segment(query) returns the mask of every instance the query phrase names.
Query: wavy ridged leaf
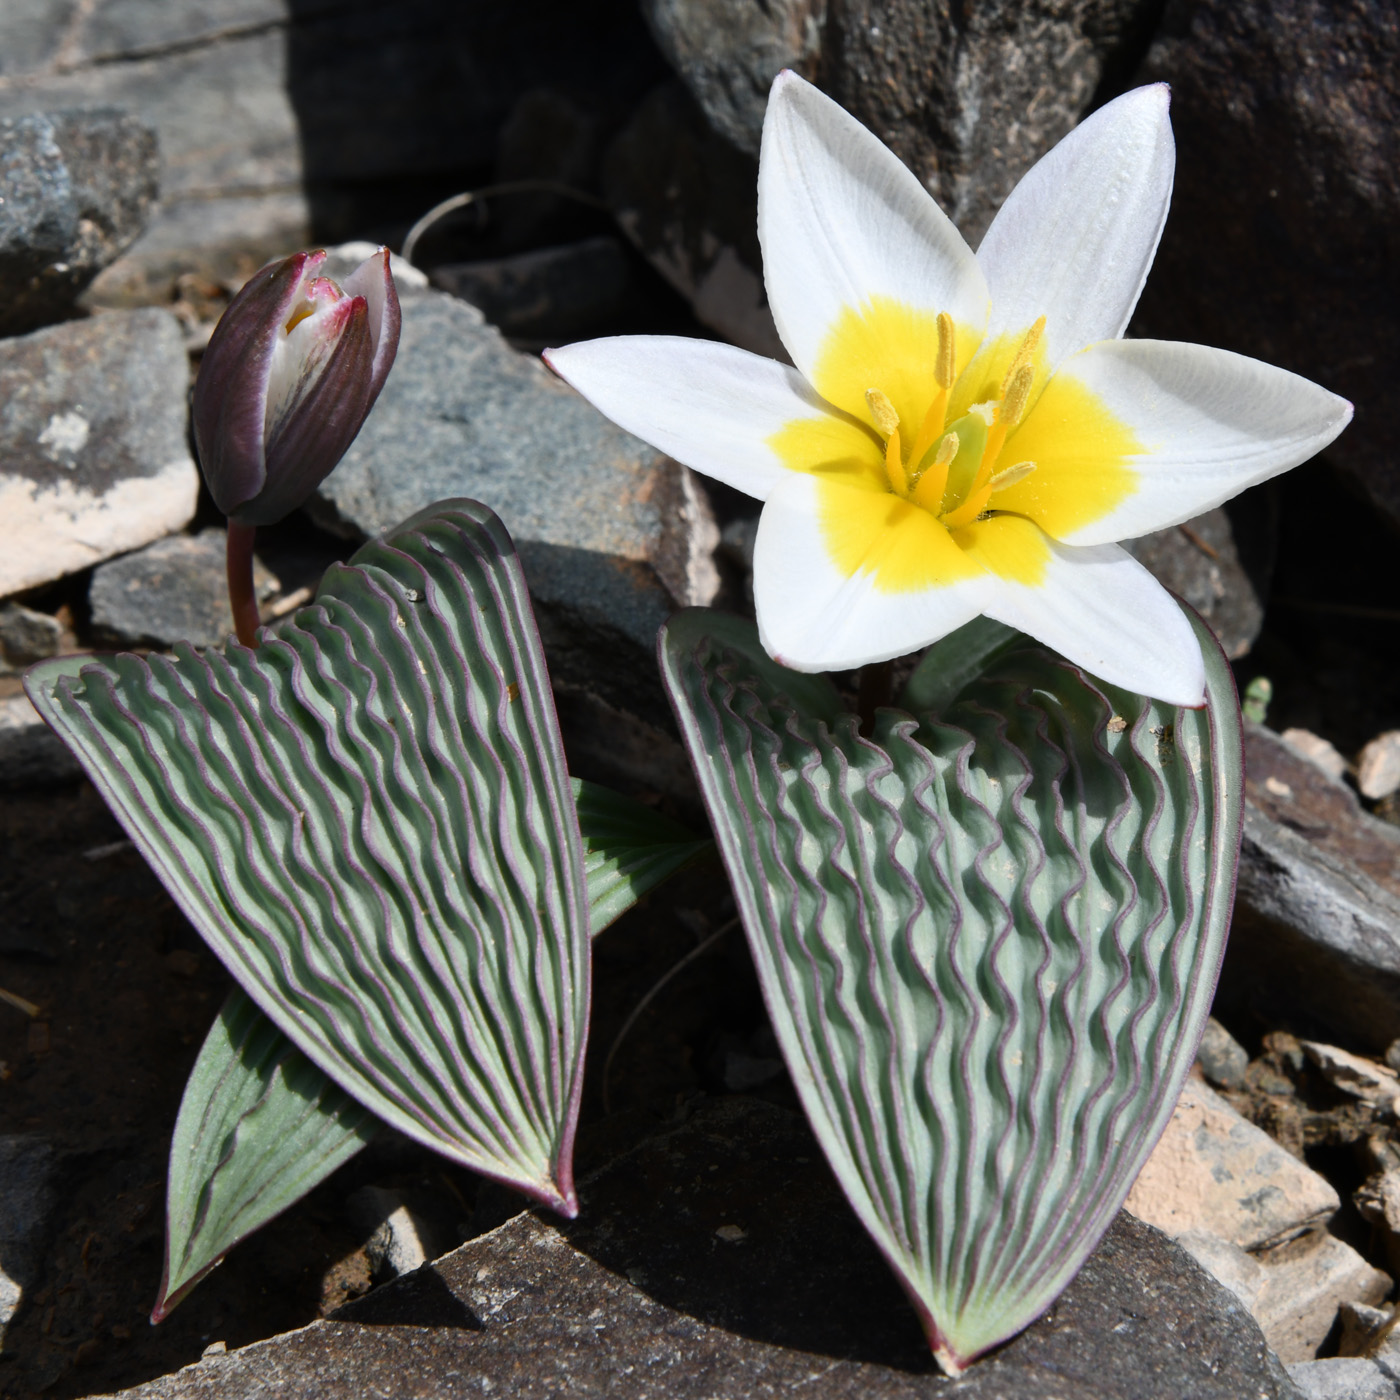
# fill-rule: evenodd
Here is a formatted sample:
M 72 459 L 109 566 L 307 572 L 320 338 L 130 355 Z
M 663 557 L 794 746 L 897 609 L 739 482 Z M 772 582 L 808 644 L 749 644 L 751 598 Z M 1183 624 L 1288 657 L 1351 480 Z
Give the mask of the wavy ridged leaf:
M 868 740 L 850 715 L 830 724 L 798 709 L 758 658 L 758 642 L 715 641 L 708 613 L 678 615 L 663 633 L 662 667 L 737 896 L 773 1025 L 807 1114 L 847 1195 L 915 1301 L 935 1352 L 951 1372 L 1028 1324 L 1054 1300 L 1109 1225 L 1170 1116 L 1210 1007 L 1229 917 L 1242 814 L 1240 727 L 1230 670 L 1212 637 L 1196 623 L 1207 657 L 1208 707 L 1179 711 L 1105 685 L 1030 642 L 1000 655 L 936 715 L 880 710 Z
M 327 572 L 313 604 L 266 633 L 259 649 L 177 647 L 173 657 L 128 655 L 30 671 L 25 683 L 39 711 L 66 740 L 176 901 L 247 993 L 308 1058 L 380 1118 L 443 1154 L 573 1215 L 572 1155 L 589 1000 L 588 912 L 579 833 L 545 666 L 521 569 L 504 526 L 480 504 L 458 500 L 431 508 Z
M 236 1244 L 302 1197 L 357 1153 L 372 1137 L 378 1121 L 301 1053 L 240 990 L 232 992 L 211 1029 L 185 1089 L 171 1147 L 168 1186 L 165 1272 L 151 1320 L 160 1322 Z M 713 848 L 713 843 L 631 799 L 593 783 L 572 779 L 584 849 L 592 935 L 596 936 L 651 889 Z

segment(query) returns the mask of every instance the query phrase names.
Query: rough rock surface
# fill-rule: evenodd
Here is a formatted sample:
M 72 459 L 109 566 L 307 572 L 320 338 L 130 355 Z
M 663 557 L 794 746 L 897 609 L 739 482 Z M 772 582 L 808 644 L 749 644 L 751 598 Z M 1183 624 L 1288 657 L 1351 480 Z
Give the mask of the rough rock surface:
M 759 1102 L 738 1099 L 704 1105 L 687 1125 L 626 1152 L 585 1185 L 580 1221 L 559 1228 L 527 1213 L 302 1331 L 207 1360 L 165 1379 L 124 1392 L 124 1400 L 173 1400 L 409 1394 L 420 1400 L 505 1392 L 521 1400 L 565 1396 L 665 1397 L 669 1400 L 742 1395 L 901 1398 L 937 1395 L 964 1400 L 1045 1400 L 1047 1376 L 1077 1400 L 1299 1400 L 1238 1300 L 1151 1228 L 1122 1216 L 1049 1314 L 955 1383 L 935 1375 L 917 1323 L 882 1260 L 849 1213 L 800 1118 Z
M 1200 1080 L 1189 1078 L 1167 1128 L 1124 1203 L 1130 1212 L 1174 1237 L 1189 1231 L 1206 1231 L 1246 1251 L 1280 1244 L 1327 1220 L 1341 1204 L 1331 1185 L 1253 1124 Z
M 215 646 L 234 630 L 225 576 L 227 540 L 225 529 L 212 527 L 195 536 L 173 536 L 98 567 L 93 574 L 89 595 L 93 631 L 104 644 L 168 647 L 183 639 L 197 646 Z M 255 559 L 255 587 L 260 600 L 278 591 L 278 581 Z
M 0 335 L 14 335 L 67 317 L 78 294 L 141 233 L 157 190 L 156 135 L 142 123 L 116 110 L 33 114 L 0 120 Z
M 751 351 L 787 360 L 766 301 L 756 227 L 757 171 L 756 162 L 713 132 L 696 103 L 678 82 L 669 82 L 652 93 L 606 150 L 602 170 L 603 193 L 623 229 L 650 262 L 691 304 L 697 318 L 727 340 Z
M 561 344 L 598 333 L 598 325 L 616 316 L 627 295 L 631 271 L 621 241 L 606 234 L 564 246 L 544 248 L 504 258 L 438 265 L 432 271 L 432 284 L 476 306 L 505 336 L 542 347 L 547 343 Z
M 1306 1400 L 1400 1400 L 1400 1390 L 1375 1362 L 1369 1359 L 1340 1357 L 1298 1363 L 1288 1367 L 1289 1374 Z
M 643 0 L 642 11 L 659 47 L 698 102 L 715 131 L 752 156 L 758 156 L 764 112 L 773 77 L 787 67 L 811 79 L 816 71 L 827 13 L 827 0 L 719 0 Z
M 1264 608 L 1247 573 L 1242 566 L 1226 511 L 1218 508 L 1181 525 L 1125 542 L 1125 548 L 1166 586 L 1195 608 L 1215 633 L 1228 657 L 1235 659 L 1246 654 L 1258 636 L 1263 623 Z
M 662 74 L 635 7 L 613 0 L 582 6 L 547 0 L 526 6 L 445 4 L 438 0 L 359 0 L 351 6 L 284 0 L 202 0 L 197 5 L 155 0 L 96 0 L 40 6 L 8 0 L 0 9 L 0 116 L 40 108 L 121 104 L 157 130 L 162 149 L 162 206 L 136 252 L 142 256 L 236 242 L 265 248 L 304 242 L 312 216 L 337 217 L 326 187 L 418 175 L 453 175 L 490 162 L 497 128 L 521 92 L 542 82 L 575 82 L 584 74 L 621 104 L 637 100 Z
M 1400 518 L 1400 320 L 1392 310 L 1400 299 L 1400 84 L 1400 32 L 1391 0 L 1170 0 L 1140 77 L 1170 81 L 1178 158 L 1172 213 L 1135 324 L 1136 333 L 1220 345 L 1285 366 L 1314 379 L 1357 404 L 1356 419 L 1327 455 L 1354 475 L 1394 522 Z
M 178 320 L 164 310 L 146 309 L 67 323 L 0 342 L 0 597 L 46 582 L 150 542 L 184 526 L 194 513 L 198 486 L 197 472 L 186 442 L 188 366 Z
M 0 699 L 0 791 L 10 791 L 72 780 L 82 775 L 81 767 L 66 746 L 44 723 L 24 694 Z
M 358 438 L 315 498 L 315 511 L 330 527 L 372 536 L 437 500 L 461 495 L 487 502 L 501 516 L 521 552 L 555 681 L 583 687 L 643 718 L 670 723 L 654 668 L 656 630 L 676 605 L 708 602 L 718 585 L 712 554 L 718 535 L 704 497 L 688 472 L 609 422 L 535 358 L 512 351 L 475 308 L 438 292 L 411 291 L 403 297 L 403 332 L 394 371 Z
M 1353 791 L 1301 756 L 1266 728 L 1246 727 L 1246 816 L 1235 912 L 1216 1004 L 1224 1020 L 1257 1014 L 1269 1025 L 1287 1024 L 1316 1038 L 1382 1051 L 1394 1040 L 1400 1019 L 1400 830 L 1363 812 Z
M 0 1135 L 0 1343 L 6 1327 L 22 1303 L 24 1290 L 30 1286 L 37 1271 L 38 1255 L 44 1244 L 54 1202 L 52 1178 L 54 1155 L 47 1143 L 28 1135 Z

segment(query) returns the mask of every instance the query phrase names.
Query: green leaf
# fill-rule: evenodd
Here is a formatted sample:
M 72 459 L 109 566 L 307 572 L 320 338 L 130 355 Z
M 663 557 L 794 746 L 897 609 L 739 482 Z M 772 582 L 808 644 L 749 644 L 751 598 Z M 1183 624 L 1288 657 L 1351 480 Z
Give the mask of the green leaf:
M 921 659 L 898 700 L 899 707 L 914 713 L 938 712 L 984 671 L 999 655 L 1023 644 L 1023 634 L 993 619 L 979 616 L 930 646 Z
M 480 504 L 456 500 L 422 513 L 327 572 L 313 604 L 266 633 L 259 649 L 177 647 L 173 657 L 121 655 L 84 664 L 76 677 L 41 663 L 25 679 L 32 701 L 73 750 L 177 903 L 247 993 L 304 1055 L 376 1115 L 416 1140 L 571 1215 L 576 1211 L 571 1165 L 589 1004 L 589 916 L 580 838 L 545 666 L 519 561 L 502 524 Z
M 373 1114 L 343 1091 L 289 1041 L 244 992 L 236 989 L 227 999 L 207 1037 L 184 1091 L 170 1151 L 165 1271 L 151 1322 L 160 1322 L 219 1263 L 232 1246 L 302 1197 L 367 1145 L 379 1125 Z
M 1170 1116 L 1209 1010 L 1227 931 L 1242 819 L 1241 724 L 1227 661 L 1199 621 L 1208 677 L 1206 708 L 1180 711 L 1107 686 L 1026 640 L 1002 654 L 939 715 L 880 710 L 868 740 L 850 715 L 833 721 L 805 712 L 700 612 L 674 618 L 662 635 L 662 666 L 737 897 L 775 1031 L 812 1125 L 849 1199 L 915 1302 L 936 1353 L 950 1372 L 1023 1328 L 1053 1302 L 1109 1225 Z
M 240 990 L 233 991 L 211 1029 L 185 1089 L 172 1142 L 168 1183 L 165 1271 L 151 1320 L 161 1322 L 236 1244 L 313 1189 L 369 1142 L 379 1122 L 301 1053 Z M 713 844 L 644 806 L 599 785 L 571 778 L 582 832 L 593 936 L 684 865 L 713 851 Z
M 682 825 L 640 803 L 597 784 L 574 778 L 573 785 L 583 842 L 592 931 L 595 937 L 650 890 L 683 868 L 704 858 L 715 850 L 709 838 L 700 839 Z

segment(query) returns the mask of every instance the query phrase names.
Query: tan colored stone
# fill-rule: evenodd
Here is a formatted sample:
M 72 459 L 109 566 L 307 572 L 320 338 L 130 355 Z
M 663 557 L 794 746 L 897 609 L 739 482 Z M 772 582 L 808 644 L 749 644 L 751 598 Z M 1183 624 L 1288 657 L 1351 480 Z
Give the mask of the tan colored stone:
M 1124 1204 L 1135 1215 L 1176 1238 L 1190 1231 L 1205 1231 L 1246 1250 L 1278 1245 L 1320 1224 L 1339 1208 L 1340 1200 L 1330 1184 L 1253 1125 L 1199 1079 L 1188 1079 L 1171 1121 Z
M 1294 752 L 1307 759 L 1335 780 L 1341 781 L 1347 769 L 1347 761 L 1337 748 L 1323 737 L 1303 728 L 1288 728 L 1279 736 Z
M 1252 1310 L 1271 1347 L 1285 1364 L 1311 1360 L 1332 1328 L 1342 1303 L 1379 1304 L 1393 1287 L 1390 1276 L 1372 1267 L 1354 1249 L 1321 1229 L 1263 1255 L 1265 1281 Z
M 1358 758 L 1358 788 L 1367 799 L 1377 800 L 1387 797 L 1400 790 L 1400 729 L 1380 734 L 1363 748 Z

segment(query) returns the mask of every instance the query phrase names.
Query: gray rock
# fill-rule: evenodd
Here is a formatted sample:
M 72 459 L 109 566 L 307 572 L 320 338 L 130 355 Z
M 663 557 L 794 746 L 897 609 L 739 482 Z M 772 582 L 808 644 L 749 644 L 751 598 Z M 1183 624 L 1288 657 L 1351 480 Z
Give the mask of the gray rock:
M 1181 525 L 1125 542 L 1125 548 L 1164 584 L 1197 610 L 1215 633 L 1228 657 L 1234 660 L 1246 654 L 1263 626 L 1263 606 L 1240 561 L 1226 511 L 1218 508 Z
M 1373 1360 L 1357 1358 L 1332 1358 L 1296 1363 L 1288 1367 L 1288 1373 L 1306 1400 L 1400 1400 L 1400 1392 Z
M 811 79 L 821 52 L 827 9 L 826 0 L 672 0 L 643 0 L 642 11 L 661 50 L 702 108 L 713 128 L 733 145 L 757 158 L 763 119 L 772 79 L 788 67 Z
M 1317 1231 L 1261 1256 L 1265 1269 L 1265 1282 L 1252 1310 L 1272 1349 L 1285 1364 L 1311 1360 L 1334 1328 L 1341 1305 L 1358 1301 L 1372 1306 L 1387 1296 L 1393 1284 L 1390 1276 L 1372 1267 L 1355 1249 L 1325 1231 Z
M 44 723 L 24 694 L 0 699 L 0 791 L 12 791 L 70 781 L 81 776 L 81 767 L 65 745 Z
M 12 602 L 0 605 L 0 673 L 21 669 L 34 662 L 57 654 L 64 628 L 56 617 Z
M 1249 1062 L 1248 1053 L 1215 1018 L 1211 1017 L 1207 1021 L 1198 1052 L 1197 1059 L 1206 1078 L 1219 1088 L 1239 1088 L 1243 1086 Z
M 224 640 L 234 627 L 228 600 L 226 577 L 226 531 L 214 526 L 195 536 L 173 536 L 98 567 L 93 574 L 89 595 L 93 633 L 103 645 L 169 647 L 181 639 L 197 646 L 212 646 Z M 279 591 L 279 581 L 255 559 L 255 589 L 260 602 Z
M 53 1180 L 54 1155 L 47 1143 L 31 1135 L 0 1135 L 0 1344 L 7 1327 L 23 1301 L 24 1291 L 33 1286 L 40 1272 L 41 1257 L 55 1203 Z
M 1085 114 L 1103 84 L 1109 87 L 1146 38 L 1160 11 L 1151 0 L 989 0 L 973 5 L 930 6 L 923 0 L 853 0 L 831 10 L 823 41 L 822 86 L 886 142 L 925 183 L 974 247 L 1018 178 Z
M 437 265 L 430 275 L 433 285 L 473 305 L 508 338 L 542 348 L 603 333 L 625 308 L 632 277 L 623 244 L 611 236 L 600 236 L 569 245 L 547 248 L 499 259 Z
M 141 546 L 183 527 L 195 512 L 198 475 L 186 441 L 188 366 L 179 321 L 161 309 L 105 313 L 90 320 L 67 323 L 0 342 L 0 598 Z
M 556 683 L 584 688 L 631 713 L 669 729 L 669 714 L 655 676 L 655 632 L 674 606 L 711 599 L 718 583 L 711 553 L 718 535 L 704 497 L 688 472 L 614 426 L 536 359 L 511 350 L 475 308 L 438 292 L 409 292 L 403 296 L 403 330 L 395 368 L 358 438 L 313 501 L 314 514 L 341 533 L 376 534 L 435 501 L 456 495 L 479 499 L 500 514 L 520 550 Z
M 582 1217 L 565 1226 L 525 1213 L 434 1263 L 341 1309 L 334 1319 L 218 1357 L 122 1394 L 124 1400 L 314 1396 L 324 1399 L 382 1393 L 434 1400 L 471 1394 L 508 1394 L 521 1400 L 562 1396 L 664 1397 L 668 1400 L 747 1395 L 972 1400 L 1044 1400 L 1051 1394 L 1090 1400 L 1299 1400 L 1244 1308 L 1182 1251 L 1147 1226 L 1121 1216 L 1069 1288 L 1042 1320 L 953 1383 L 934 1374 L 918 1324 L 882 1260 L 845 1205 L 801 1119 L 761 1102 L 733 1099 L 703 1105 L 688 1124 L 624 1153 L 584 1185 Z
M 161 141 L 163 202 L 133 258 L 155 259 L 179 250 L 245 245 L 266 255 L 307 242 L 311 220 L 308 186 L 329 197 L 317 209 L 319 223 L 341 219 L 333 188 L 419 176 L 453 176 L 493 160 L 496 131 L 521 94 L 540 83 L 576 84 L 581 74 L 625 109 L 661 76 L 639 16 L 627 6 L 591 7 L 550 0 L 530 6 L 454 5 L 435 0 L 360 0 L 350 7 L 283 0 L 203 0 L 198 4 L 172 4 L 167 0 L 107 0 L 79 5 L 53 0 L 36 15 L 32 0 L 0 5 L 0 54 L 14 83 L 0 84 L 0 115 L 41 107 L 122 105 L 155 128 Z
M 114 109 L 92 111 L 44 113 L 0 120 L 0 335 L 12 335 L 67 318 L 79 293 L 141 233 L 157 191 L 156 135 L 141 122 Z
M 605 152 L 602 174 L 603 193 L 627 236 L 682 296 L 689 300 L 698 319 L 730 342 L 762 354 L 787 360 L 766 302 L 756 228 L 757 168 L 754 160 L 714 133 L 694 101 L 680 84 L 672 81 L 651 94 Z
M 1254 1014 L 1270 1025 L 1288 1024 L 1314 1038 L 1384 1053 L 1400 1023 L 1400 830 L 1362 812 L 1354 793 L 1261 726 L 1246 726 L 1246 814 L 1234 917 L 1216 1002 L 1223 1019 L 1234 1021 Z
M 1306 0 L 1170 0 L 1140 79 L 1170 81 L 1178 158 L 1172 212 L 1134 324 L 1136 333 L 1220 345 L 1296 370 L 1364 407 L 1329 453 L 1328 459 L 1351 473 L 1394 523 L 1400 516 L 1400 324 L 1400 179 L 1400 32 L 1391 0 L 1357 0 L 1341 6 Z

